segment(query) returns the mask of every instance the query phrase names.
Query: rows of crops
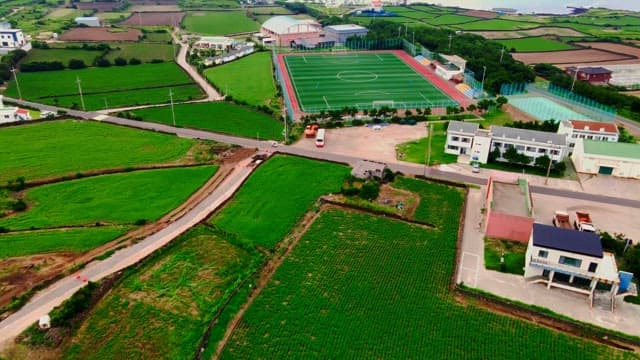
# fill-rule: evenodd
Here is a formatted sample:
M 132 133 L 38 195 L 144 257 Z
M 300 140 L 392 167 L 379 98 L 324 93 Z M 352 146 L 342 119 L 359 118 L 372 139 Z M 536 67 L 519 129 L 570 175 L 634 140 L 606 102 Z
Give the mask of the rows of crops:
M 417 189 L 424 197 L 415 217 L 435 222 L 440 228 L 432 230 L 398 221 L 357 213 L 328 209 L 317 219 L 245 314 L 223 351 L 222 358 L 383 358 L 387 359 L 426 358 L 518 359 L 555 358 L 571 354 L 580 358 L 601 358 L 621 355 L 608 348 L 512 318 L 497 315 L 472 305 L 463 306 L 457 303 L 448 289 L 455 253 L 456 232 L 462 196 L 457 190 L 422 182 L 402 180 L 402 186 Z

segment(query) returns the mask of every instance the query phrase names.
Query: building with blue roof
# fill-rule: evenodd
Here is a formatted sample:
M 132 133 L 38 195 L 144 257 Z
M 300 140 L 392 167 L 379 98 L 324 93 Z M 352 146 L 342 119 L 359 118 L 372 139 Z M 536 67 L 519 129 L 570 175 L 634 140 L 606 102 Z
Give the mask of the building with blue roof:
M 555 287 L 588 295 L 590 305 L 593 306 L 594 293 L 599 282 L 610 285 L 609 295 L 613 312 L 616 296 L 629 294 L 629 289 L 620 289 L 620 274 L 617 268 L 614 254 L 603 251 L 601 240 L 598 234 L 594 233 L 560 228 L 534 222 L 527 249 L 525 261 L 525 278 L 532 283 L 544 283 L 548 288 Z

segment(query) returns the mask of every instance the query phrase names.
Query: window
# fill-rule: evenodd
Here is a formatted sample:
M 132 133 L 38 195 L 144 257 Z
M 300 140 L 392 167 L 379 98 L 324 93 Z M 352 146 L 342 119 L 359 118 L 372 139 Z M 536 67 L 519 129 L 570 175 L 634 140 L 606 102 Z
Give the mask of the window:
M 452 136 L 452 141 L 458 141 L 461 139 L 457 136 Z
M 547 258 L 548 256 L 548 251 L 544 250 L 539 250 L 538 255 L 538 257 L 543 258 Z
M 501 147 L 502 143 L 498 142 L 494 142 L 494 146 L 497 148 Z
M 597 267 L 598 264 L 593 262 L 589 264 L 589 266 L 588 271 L 593 273 L 594 272 L 596 271 Z
M 572 134 L 572 138 L 577 138 L 578 136 L 578 134 Z
M 547 153 L 547 149 L 543 148 L 539 148 L 538 151 L 538 153 L 545 154 Z
M 469 143 L 470 142 L 470 138 L 461 138 L 461 142 L 465 143 Z
M 524 151 L 525 147 L 522 145 L 516 145 L 516 149 L 520 151 Z
M 558 155 L 559 153 L 559 151 L 557 150 L 550 150 L 550 154 L 553 155 Z
M 569 257 L 561 256 L 560 255 L 559 263 L 561 264 L 579 268 L 581 265 L 582 260 Z
M 446 147 L 450 150 L 458 150 L 458 146 L 449 145 Z
M 594 136 L 590 135 L 586 137 L 588 138 L 587 139 L 591 140 L 594 138 L 592 137 Z
M 526 149 L 526 151 L 533 152 L 537 151 L 536 150 L 536 149 L 537 148 L 533 147 L 528 146 Z

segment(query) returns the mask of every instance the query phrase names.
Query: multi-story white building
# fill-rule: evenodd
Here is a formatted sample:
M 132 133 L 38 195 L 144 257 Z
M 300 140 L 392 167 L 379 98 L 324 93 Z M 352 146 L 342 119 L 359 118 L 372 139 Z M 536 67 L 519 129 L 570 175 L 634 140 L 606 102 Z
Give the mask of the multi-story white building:
M 532 130 L 514 128 L 499 126 L 491 126 L 489 130 L 480 130 L 478 124 L 458 121 L 450 121 L 447 131 L 447 141 L 445 145 L 445 153 L 457 155 L 469 155 L 472 161 L 486 163 L 490 152 L 497 148 L 500 152 L 499 160 L 504 160 L 503 155 L 510 146 L 514 147 L 518 152 L 531 158 L 532 163 L 539 157 L 546 155 L 554 162 L 562 161 L 568 154 L 568 148 L 565 135 Z
M 567 136 L 567 140 L 570 150 L 574 147 L 577 139 L 584 139 L 600 141 L 617 142 L 619 137 L 619 132 L 615 123 L 578 120 L 561 121 L 558 128 L 558 134 L 562 134 Z
M 611 286 L 609 293 L 613 308 L 615 296 L 620 295 L 619 290 L 627 292 L 626 280 L 622 290 L 620 287 L 620 279 L 625 276 L 618 272 L 614 255 L 603 251 L 599 234 L 559 228 L 552 226 L 534 223 L 526 253 L 525 264 L 525 278 L 533 283 L 545 283 L 547 288 L 556 287 L 588 295 L 592 306 L 597 283 L 605 283 Z
M 27 44 L 23 31 L 19 29 L 0 29 L 0 46 L 3 48 L 7 48 L 16 49 L 21 48 Z
M 210 37 L 202 37 L 197 41 L 193 45 L 194 48 L 201 49 L 209 49 L 222 51 L 223 50 L 228 50 L 236 47 L 244 43 L 238 40 L 232 38 L 219 36 L 212 36 Z

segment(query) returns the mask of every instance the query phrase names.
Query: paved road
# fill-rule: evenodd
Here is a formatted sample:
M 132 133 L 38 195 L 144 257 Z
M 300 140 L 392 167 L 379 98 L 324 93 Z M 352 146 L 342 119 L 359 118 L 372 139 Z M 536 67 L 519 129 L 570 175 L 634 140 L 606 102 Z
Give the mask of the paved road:
M 180 29 L 176 28 L 171 34 L 174 41 L 180 45 L 180 49 L 176 59 L 177 64 L 181 67 L 188 73 L 190 77 L 196 81 L 199 85 L 206 93 L 207 97 L 204 101 L 211 101 L 222 100 L 223 98 L 213 86 L 194 69 L 187 62 L 186 57 L 188 49 L 188 44 L 180 42 L 175 33 Z
M 271 142 L 213 133 L 206 131 L 183 128 L 178 128 L 162 124 L 137 121 L 104 115 L 96 112 L 86 112 L 74 110 L 68 110 L 69 114 L 84 119 L 94 119 L 100 115 L 100 121 L 147 130 L 158 131 L 177 135 L 181 137 L 210 140 L 247 147 L 265 149 L 270 148 L 274 151 L 289 154 L 353 165 L 362 158 L 331 153 L 325 149 L 311 150 L 301 149 L 289 146 L 280 145 L 276 148 L 271 148 Z M 392 170 L 415 175 L 424 175 L 434 178 L 462 182 L 479 185 L 486 185 L 487 179 L 481 175 L 477 176 L 471 176 L 443 171 L 430 168 L 426 169 L 422 165 L 403 162 L 386 163 Z M 543 186 L 532 185 L 531 190 L 536 193 L 551 195 L 631 207 L 640 208 L 640 200 L 634 199 L 600 195 L 591 193 L 579 192 Z M 8 101 L 44 110 L 57 111 L 56 107 L 4 97 Z
M 96 281 L 132 265 L 149 255 L 204 219 L 228 199 L 229 199 L 251 173 L 254 167 L 248 167 L 249 160 L 245 160 L 238 165 L 217 188 L 204 199 L 181 217 L 163 229 L 136 244 L 116 252 L 110 257 L 104 260 L 92 262 L 77 274 L 71 275 L 53 284 L 40 292 L 17 312 L 0 322 L 0 349 L 7 345 L 18 335 L 33 323 L 38 321 L 41 316 L 45 315 L 86 284 L 85 278 L 90 281 Z

